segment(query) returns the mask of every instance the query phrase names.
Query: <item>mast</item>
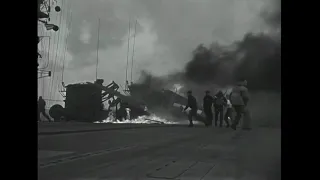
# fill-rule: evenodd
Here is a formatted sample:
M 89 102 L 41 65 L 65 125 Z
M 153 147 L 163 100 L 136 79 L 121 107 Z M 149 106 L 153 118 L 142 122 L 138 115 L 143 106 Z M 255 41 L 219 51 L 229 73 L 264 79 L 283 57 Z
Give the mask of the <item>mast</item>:
M 97 79 L 98 74 L 98 70 L 99 56 L 99 38 L 100 24 L 100 17 L 98 20 L 98 33 L 97 48 L 97 54 L 96 69 L 96 81 Z
M 127 51 L 127 57 L 126 70 L 126 74 L 125 87 L 125 91 L 127 91 L 128 87 L 128 71 L 129 57 L 129 49 L 130 35 L 130 18 L 129 20 L 129 32 L 128 36 Z
M 133 77 L 132 75 L 133 71 L 132 73 L 133 69 L 133 63 L 134 59 L 135 47 L 135 43 L 136 31 L 137 19 L 135 22 L 135 27 L 134 38 L 133 47 L 133 51 L 131 63 L 131 76 L 130 81 L 132 84 L 133 81 Z

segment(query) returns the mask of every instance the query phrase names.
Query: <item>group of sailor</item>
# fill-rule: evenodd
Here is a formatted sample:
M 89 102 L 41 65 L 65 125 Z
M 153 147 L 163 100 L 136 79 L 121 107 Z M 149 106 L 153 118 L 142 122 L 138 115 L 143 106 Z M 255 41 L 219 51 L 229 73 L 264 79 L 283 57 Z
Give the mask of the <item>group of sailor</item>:
M 226 124 L 226 127 L 230 127 L 235 130 L 236 130 L 242 117 L 243 121 L 242 129 L 246 130 L 250 130 L 250 114 L 247 106 L 248 104 L 249 98 L 247 86 L 247 81 L 243 79 L 238 81 L 236 85 L 232 89 L 229 95 L 224 95 L 220 90 L 213 98 L 210 94 L 210 91 L 207 90 L 203 99 L 203 112 L 206 118 L 205 125 L 208 126 L 212 126 L 213 116 L 212 108 L 214 108 L 215 119 L 215 126 L 217 127 L 219 121 L 219 127 L 223 127 L 223 120 Z M 183 111 L 185 111 L 190 108 L 188 115 L 189 123 L 189 127 L 193 127 L 193 117 L 197 117 L 198 107 L 196 98 L 192 95 L 192 91 L 188 91 L 188 102 Z M 235 112 L 235 117 L 233 117 L 233 112 Z M 231 126 L 230 123 L 230 119 L 231 121 Z

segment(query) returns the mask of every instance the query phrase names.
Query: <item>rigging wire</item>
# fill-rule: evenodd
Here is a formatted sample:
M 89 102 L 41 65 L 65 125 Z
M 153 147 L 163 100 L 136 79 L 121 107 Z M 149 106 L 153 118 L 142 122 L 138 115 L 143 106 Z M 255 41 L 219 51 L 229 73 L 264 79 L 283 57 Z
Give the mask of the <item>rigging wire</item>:
M 46 54 L 43 58 L 42 56 L 42 59 L 46 59 L 48 61 L 44 62 L 43 60 L 44 64 L 40 69 L 39 67 L 39 70 L 43 70 L 47 68 L 49 64 L 49 55 L 50 43 L 50 39 L 51 37 L 46 35 L 46 31 L 44 30 L 44 26 L 43 23 L 41 27 L 42 37 L 41 42 L 43 46 L 44 43 L 44 47 L 42 50 L 43 53 L 47 53 Z M 48 43 L 45 44 L 45 42 L 47 42 L 47 41 L 45 41 L 44 42 L 44 38 L 48 38 L 48 39 Z
M 131 76 L 130 81 L 132 84 L 133 80 L 133 75 L 132 77 L 133 69 L 134 58 L 135 48 L 135 43 L 136 31 L 137 19 L 135 22 L 135 29 L 134 27 L 135 31 L 134 33 L 133 48 L 132 56 L 131 65 Z
M 44 45 L 44 50 L 42 51 L 47 53 L 47 55 L 41 58 L 47 57 L 46 58 L 47 60 L 43 67 L 39 68 L 39 70 L 45 70 L 49 65 L 49 57 L 50 53 L 49 55 L 50 47 L 50 43 L 51 37 L 47 36 L 45 37 L 48 37 L 48 44 L 49 48 L 48 49 L 46 45 Z
M 61 77 L 63 80 L 64 66 L 65 56 L 68 43 L 67 43 L 68 41 L 67 40 L 70 33 L 68 30 L 70 27 L 72 16 L 71 8 L 71 4 L 68 2 L 66 3 L 69 3 L 65 6 L 67 6 L 67 10 L 63 12 L 65 12 L 63 20 L 64 19 L 65 19 L 64 28 L 61 29 L 64 30 L 63 37 L 65 37 L 65 41 L 64 46 L 60 46 L 59 61 L 59 66 L 63 65 L 62 66 L 61 71 Z M 56 83 L 55 84 L 58 92 L 64 99 L 65 97 L 66 96 L 62 93 L 64 90 L 63 81 L 59 82 L 58 77 L 57 75 L 56 79 Z M 56 96 L 61 97 L 57 94 L 54 94 L 54 99 L 58 99 L 57 98 Z M 68 21 L 69 19 L 69 23 Z M 71 11 L 68 11 L 69 10 Z
M 45 94 L 45 81 L 43 77 L 42 79 L 42 94 L 43 98 Z M 42 73 L 41 72 L 41 74 L 42 74 Z
M 48 33 L 44 30 L 44 26 L 45 25 L 41 24 L 41 28 L 40 28 L 42 33 L 42 37 L 43 36 L 41 42 L 43 44 L 44 44 L 44 40 L 43 38 L 46 37 L 48 38 L 48 42 L 49 43 L 45 44 L 45 48 L 41 50 L 46 53 L 46 54 L 47 55 L 42 58 L 46 57 L 44 58 L 47 59 L 46 63 L 44 63 L 44 64 L 41 68 L 37 68 L 40 70 L 44 70 L 48 67 L 50 59 L 49 57 L 50 55 L 49 50 L 50 52 L 50 43 L 51 37 L 46 34 Z
M 61 27 L 62 35 L 62 37 L 66 37 L 67 31 L 67 23 L 68 23 L 67 21 L 68 11 L 64 11 L 61 13 L 66 12 L 64 15 L 65 15 L 65 17 L 62 15 L 66 21 L 64 24 L 64 27 Z M 59 59 L 58 65 L 60 68 L 62 63 L 60 62 L 64 60 L 62 60 L 63 58 L 63 54 L 62 56 L 63 51 L 65 48 L 65 43 L 64 46 L 60 46 L 60 48 L 58 50 L 58 59 Z M 60 81 L 58 84 L 57 80 L 58 82 L 58 76 L 56 77 L 54 77 L 56 81 L 56 84 L 55 84 L 57 87 L 59 92 L 59 87 Z M 67 9 L 69 9 L 68 7 Z M 62 68 L 61 69 L 62 71 Z
M 66 54 L 68 51 L 68 41 L 70 34 L 70 30 L 72 19 L 72 11 L 70 11 L 70 16 L 69 16 L 70 18 L 68 26 L 68 33 L 66 39 L 65 49 L 64 53 L 63 62 L 62 73 L 61 82 L 64 82 L 64 70 L 65 64 Z
M 53 67 L 52 72 L 51 82 L 51 86 L 49 96 L 51 100 L 52 98 L 52 93 L 54 86 L 54 80 L 57 62 L 58 53 L 59 49 L 59 43 L 61 31 L 61 29 L 58 33 L 58 41 L 56 46 L 55 55 Z M 59 22 L 59 27 L 61 27 L 61 22 L 62 14 L 64 13 L 60 13 Z M 62 7 L 63 5 L 65 1 L 62 1 Z
M 63 59 L 63 63 L 61 77 L 61 83 L 59 83 L 60 87 L 58 87 L 59 91 L 60 94 L 64 97 L 66 96 L 62 94 L 62 91 L 66 90 L 64 88 L 64 70 L 66 55 L 67 50 L 68 52 L 68 41 L 70 34 L 70 30 L 72 19 L 72 11 L 70 10 L 69 17 L 68 19 L 68 14 L 67 16 L 67 20 L 69 19 L 69 22 L 66 23 L 68 24 L 67 27 L 68 29 L 67 33 L 65 45 Z M 71 9 L 71 4 L 69 4 L 69 8 L 68 9 Z
M 39 48 L 37 49 L 39 54 L 41 55 L 44 50 L 44 46 L 43 37 L 39 36 L 41 37 L 38 36 L 40 43 L 41 48 L 39 51 Z M 42 63 L 43 61 L 43 57 L 41 57 Z M 43 30 L 42 27 L 41 30 Z M 39 55 L 38 58 L 39 60 Z M 42 52 L 39 52 L 40 51 Z
M 50 49 L 51 37 L 48 35 L 50 35 L 48 31 L 46 31 L 44 26 L 41 22 L 40 27 L 40 31 L 42 32 L 41 34 L 46 37 L 50 37 L 49 38 L 48 46 L 45 46 L 44 52 L 47 52 L 47 60 L 46 62 L 48 63 L 44 63 L 44 64 L 41 68 L 37 68 L 42 71 L 46 69 L 48 67 L 50 60 Z M 46 78 L 42 78 L 42 89 L 43 93 L 42 96 L 45 97 L 46 95 L 46 91 L 45 89 L 47 80 Z M 41 42 L 42 43 L 44 43 L 43 38 Z M 40 73 L 43 74 L 43 73 L 44 72 Z
M 45 50 L 44 49 L 43 44 L 43 37 L 41 37 L 41 35 L 45 34 L 43 32 L 43 28 L 38 22 L 38 31 L 40 32 L 40 38 L 38 33 L 39 42 L 40 41 L 41 51 Z M 38 47 L 37 50 L 39 54 L 39 43 L 38 44 Z M 38 64 L 39 62 L 39 56 L 38 58 Z M 43 57 L 40 58 L 43 59 Z
M 127 51 L 127 56 L 126 71 L 126 76 L 125 85 L 125 89 L 126 89 L 128 77 L 127 72 L 128 74 L 127 70 L 128 71 L 129 55 L 129 51 L 130 45 L 129 47 L 130 37 L 130 18 L 129 21 L 129 32 L 128 36 Z
M 56 73 L 56 76 L 53 76 L 53 90 L 52 95 L 53 95 L 52 99 L 57 99 L 57 96 L 60 97 L 56 92 L 57 91 L 61 94 L 59 90 L 59 87 L 60 83 L 58 79 L 58 75 Z M 62 46 L 60 45 L 57 50 L 56 59 L 57 63 L 58 62 L 55 68 L 61 67 L 62 56 L 62 52 L 65 46 L 66 45 Z M 61 25 L 62 22 L 60 21 L 61 30 L 61 34 L 58 35 L 64 37 L 65 37 L 67 32 L 66 30 L 67 22 Z M 63 11 L 62 12 L 62 17 L 66 17 L 69 11 L 65 10 Z M 56 72 L 60 69 L 58 69 L 54 72 Z M 68 18 L 64 18 L 62 19 L 66 19 Z
M 53 36 L 53 41 L 51 41 L 50 44 L 50 46 L 49 51 L 52 52 L 49 57 L 50 58 L 49 65 L 49 69 L 51 69 L 52 71 L 53 67 L 53 62 L 51 61 L 54 61 L 55 46 L 54 46 L 56 43 L 57 37 L 57 33 L 54 33 Z M 48 87 L 47 96 L 50 96 L 50 90 L 52 86 L 52 79 L 47 79 L 48 83 Z M 58 15 L 57 15 L 55 16 L 54 16 L 56 23 L 58 20 Z M 52 33 L 47 31 L 47 35 L 48 34 L 52 35 Z M 52 48 L 51 47 L 51 42 L 52 42 Z
M 44 78 L 41 79 L 43 80 L 37 79 L 40 80 L 42 87 L 41 85 L 42 89 L 41 94 L 44 98 L 44 91 L 45 93 L 44 84 Z M 44 50 L 42 38 L 40 41 L 41 47 L 42 52 Z M 42 32 L 44 31 L 42 26 L 40 26 L 40 30 L 41 34 L 45 34 Z M 43 72 L 41 72 L 40 76 L 44 75 L 43 74 Z M 38 48 L 38 52 L 39 54 L 39 50 Z
M 51 37 L 48 37 L 48 46 L 49 46 L 47 50 L 47 62 L 43 68 L 40 70 L 44 70 L 49 66 L 50 60 L 50 47 Z
M 44 88 L 44 78 L 41 79 L 43 80 L 38 79 L 38 83 L 39 87 L 43 87 L 41 89 L 41 94 L 44 98 L 44 91 L 45 93 Z M 39 34 L 44 34 L 43 25 L 42 27 L 39 23 L 38 26 L 39 32 L 42 32 Z M 42 52 L 44 48 L 43 49 L 43 44 L 42 40 L 40 40 L 41 44 L 40 42 L 41 48 Z M 43 74 L 43 72 L 41 72 L 40 76 L 44 75 Z M 38 51 L 39 53 L 39 48 Z M 40 84 L 39 82 L 40 80 Z M 39 35 L 38 36 L 39 38 Z M 43 86 L 40 86 L 41 85 Z
M 96 69 L 96 78 L 95 79 L 97 80 L 98 73 L 98 69 L 99 57 L 99 35 L 100 31 L 99 33 L 100 29 L 100 17 L 98 20 L 98 32 L 97 47 L 97 54 Z
M 44 77 L 43 79 L 42 77 L 42 95 L 44 98 L 45 94 L 45 82 L 46 82 Z M 49 58 L 47 54 L 47 58 L 46 56 L 47 60 L 47 62 L 44 66 L 44 69 L 48 67 L 49 63 Z M 45 49 L 45 53 L 47 51 L 49 55 L 49 51 L 46 47 Z M 45 34 L 44 31 L 43 27 L 44 28 L 42 25 L 42 30 L 43 34 Z M 49 44 L 50 42 L 50 36 L 49 38 Z M 42 76 L 42 73 L 41 74 Z
M 62 14 L 63 19 L 65 20 L 64 27 L 61 28 L 62 32 L 62 38 L 63 36 L 66 42 L 66 38 L 68 31 L 67 33 L 68 17 L 69 12 L 68 9 L 70 8 L 68 3 L 67 8 L 67 10 L 65 10 L 61 13 L 65 12 L 63 16 Z M 64 54 L 63 50 L 65 50 L 66 45 L 64 41 L 64 45 L 59 47 L 61 48 L 58 51 L 58 57 L 59 61 L 58 65 L 61 66 L 62 63 L 61 63 L 63 60 L 63 52 Z

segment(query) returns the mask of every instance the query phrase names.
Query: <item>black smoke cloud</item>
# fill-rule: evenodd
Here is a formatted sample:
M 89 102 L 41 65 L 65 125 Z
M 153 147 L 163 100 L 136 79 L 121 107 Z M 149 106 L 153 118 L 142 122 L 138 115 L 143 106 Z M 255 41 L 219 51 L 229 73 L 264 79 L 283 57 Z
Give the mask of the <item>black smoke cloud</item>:
M 259 36 L 250 36 L 246 38 L 242 45 L 245 46 L 247 45 L 249 47 L 245 47 L 246 54 L 241 64 L 236 67 L 234 71 L 234 77 L 245 77 L 248 81 L 248 87 L 253 91 L 270 91 L 281 92 L 281 43 L 272 41 L 268 36 L 261 35 Z
M 265 34 L 247 34 L 241 42 L 237 42 L 235 50 L 227 52 L 222 52 L 226 55 L 216 55 L 216 54 L 203 46 L 204 50 L 194 55 L 192 60 L 186 65 L 185 72 L 186 79 L 192 80 L 194 83 L 201 84 L 209 82 L 213 82 L 222 86 L 232 83 L 240 78 L 245 78 L 248 82 L 248 86 L 251 91 L 274 91 L 279 92 L 281 89 L 281 44 L 277 41 Z M 238 58 L 237 57 L 242 55 L 242 57 Z
M 237 79 L 244 78 L 248 80 L 248 86 L 251 91 L 264 91 L 281 92 L 281 25 L 281 16 L 280 1 L 277 1 L 272 11 L 263 11 L 261 15 L 270 28 L 268 32 L 256 34 L 252 33 L 247 33 L 241 41 L 235 42 L 228 47 L 235 47 L 231 50 L 226 47 L 219 46 L 219 43 L 213 43 L 209 48 L 200 45 L 196 48 L 192 58 L 186 65 L 185 70 L 185 77 L 193 82 L 197 84 L 204 84 L 210 82 L 223 86 L 234 83 Z M 220 51 L 214 51 L 218 49 Z
M 186 63 L 184 70 L 185 71 L 171 74 L 165 77 L 152 77 L 152 75 L 145 72 L 141 75 L 146 77 L 141 81 L 143 85 L 151 83 L 150 87 L 164 88 L 170 86 L 175 83 L 181 83 L 187 88 L 193 88 L 198 86 L 211 88 L 212 84 L 213 84 L 223 87 L 234 84 L 237 79 L 244 78 L 248 80 L 248 88 L 253 92 L 274 92 L 279 93 L 281 89 L 281 13 L 280 8 L 277 8 L 271 12 L 266 12 L 261 15 L 265 21 L 270 27 L 270 31 L 257 34 L 251 33 L 247 33 L 242 40 L 235 42 L 228 46 L 222 46 L 215 42 L 213 42 L 209 47 L 199 44 L 192 53 L 192 57 L 190 61 Z M 157 84 L 154 86 L 151 84 Z
M 179 83 L 183 84 L 187 87 L 198 86 L 207 86 L 211 84 L 215 84 L 222 87 L 233 84 L 238 78 L 245 78 L 248 82 L 248 88 L 252 91 L 262 91 L 281 92 L 281 42 L 274 38 L 265 34 L 253 34 L 249 33 L 239 42 L 232 44 L 237 47 L 232 50 L 227 50 L 217 53 L 213 52 L 213 48 L 220 48 L 218 47 L 214 47 L 208 48 L 200 44 L 194 51 L 192 59 L 185 65 L 184 72 L 181 72 L 169 75 L 165 77 L 154 77 L 149 73 L 143 72 L 141 80 L 142 84 L 149 84 L 150 87 L 165 88 L 175 83 Z

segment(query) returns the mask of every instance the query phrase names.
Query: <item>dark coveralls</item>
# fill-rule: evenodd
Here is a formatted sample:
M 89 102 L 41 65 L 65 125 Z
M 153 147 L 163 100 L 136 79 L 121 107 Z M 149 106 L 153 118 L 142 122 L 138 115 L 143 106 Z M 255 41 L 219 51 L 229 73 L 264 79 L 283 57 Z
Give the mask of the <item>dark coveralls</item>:
M 207 126 L 212 125 L 213 116 L 212 109 L 213 101 L 214 101 L 213 97 L 209 95 L 205 95 L 205 97 L 203 99 L 203 104 L 204 112 L 206 116 Z
M 219 125 L 221 128 L 223 124 L 224 115 L 223 112 L 224 108 L 223 107 L 226 102 L 227 104 L 227 101 L 225 97 L 224 97 L 222 93 L 219 93 L 215 96 L 214 101 L 215 117 L 215 126 L 218 126 L 218 117 L 220 122 Z
M 188 95 L 188 103 L 186 107 L 185 106 L 184 110 L 188 109 L 189 106 L 191 109 L 188 115 L 189 122 L 189 126 L 193 126 L 193 122 L 192 117 L 196 117 L 198 108 L 197 107 L 197 102 L 194 96 L 190 95 Z
M 46 103 L 43 99 L 39 99 L 38 102 L 38 121 L 42 120 L 40 119 L 40 115 L 42 112 L 42 115 L 50 121 L 51 121 L 50 117 L 46 114 L 45 109 Z

